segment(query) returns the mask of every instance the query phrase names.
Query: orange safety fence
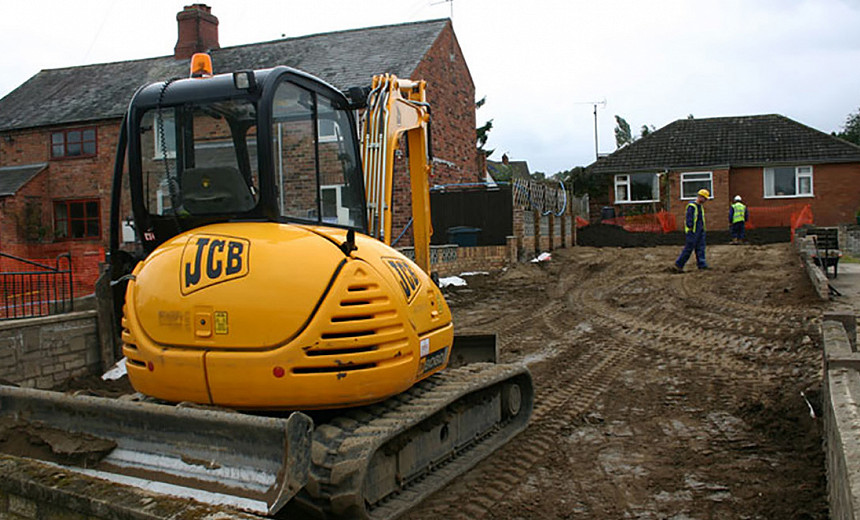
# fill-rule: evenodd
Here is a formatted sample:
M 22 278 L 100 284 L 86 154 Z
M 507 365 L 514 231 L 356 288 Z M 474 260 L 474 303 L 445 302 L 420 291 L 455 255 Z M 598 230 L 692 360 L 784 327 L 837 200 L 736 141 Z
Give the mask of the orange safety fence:
M 630 216 L 623 216 L 602 220 L 603 223 L 622 227 L 625 231 L 632 232 L 668 233 L 675 231 L 677 227 L 675 216 L 664 210 L 656 213 Z
M 86 251 L 82 253 L 77 251 L 73 252 L 71 261 L 72 277 L 75 297 L 81 297 L 93 293 L 95 289 L 95 283 L 99 275 L 99 264 L 104 261 L 104 250 L 101 246 L 91 251 Z M 26 272 L 34 270 L 32 266 L 0 256 L 0 273 L 7 273 Z M 57 263 L 57 258 L 43 257 L 36 257 L 27 255 L 25 260 L 53 267 Z M 67 268 L 64 262 L 61 267 Z
M 578 228 L 582 228 L 588 226 L 589 224 L 588 220 L 580 216 L 576 216 L 575 219 L 576 227 Z
M 806 205 L 799 211 L 792 213 L 790 223 L 791 221 L 791 241 L 794 242 L 795 235 L 795 231 L 799 228 L 805 225 L 814 225 L 814 217 L 810 205 Z
M 789 227 L 793 224 L 791 223 L 792 215 L 800 213 L 807 205 L 797 204 L 772 207 L 760 207 L 748 206 L 749 218 L 745 226 L 746 229 L 785 227 Z
M 796 204 L 776 207 L 748 207 L 749 213 L 749 219 L 745 229 L 783 227 L 790 227 L 793 241 L 794 231 L 801 226 L 813 224 L 813 215 L 810 205 Z M 669 233 L 678 230 L 678 226 L 676 216 L 663 210 L 657 213 L 631 216 L 623 216 L 602 220 L 601 223 L 619 226 L 629 232 Z M 577 216 L 577 227 L 583 227 L 589 223 Z

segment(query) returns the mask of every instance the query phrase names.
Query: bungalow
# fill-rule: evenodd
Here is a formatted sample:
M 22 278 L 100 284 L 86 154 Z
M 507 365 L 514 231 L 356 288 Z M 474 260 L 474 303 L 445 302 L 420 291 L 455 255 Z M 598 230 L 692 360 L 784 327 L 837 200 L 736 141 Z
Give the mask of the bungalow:
M 619 215 L 654 212 L 664 210 L 674 215 L 679 226 L 683 227 L 683 216 L 687 203 L 695 198 L 697 191 L 703 188 L 710 192 L 709 215 L 719 216 L 708 220 L 709 229 L 726 229 L 728 210 L 733 198 L 739 194 L 748 206 L 756 208 L 784 208 L 787 213 L 800 205 L 810 204 L 816 225 L 830 226 L 853 221 L 860 206 L 860 147 L 779 115 L 762 115 L 678 120 L 593 163 L 589 168 L 592 174 L 608 177 L 611 203 Z
M 101 256 L 108 239 L 111 175 L 121 118 L 135 89 L 144 84 L 188 75 L 190 55 L 207 51 L 212 57 L 216 73 L 287 65 L 318 76 L 340 89 L 369 85 L 373 74 L 392 73 L 402 78 L 426 79 L 428 100 L 433 107 L 434 184 L 450 184 L 482 181 L 485 168 L 476 146 L 475 86 L 449 19 L 444 19 L 343 31 L 223 48 L 218 43 L 218 20 L 207 5 L 193 4 L 177 14 L 178 38 L 172 56 L 41 71 L 0 100 L 0 251 L 30 258 L 52 258 L 61 252 L 72 251 L 76 267 Z M 411 214 L 408 177 L 402 164 L 395 179 L 394 237 L 405 228 Z

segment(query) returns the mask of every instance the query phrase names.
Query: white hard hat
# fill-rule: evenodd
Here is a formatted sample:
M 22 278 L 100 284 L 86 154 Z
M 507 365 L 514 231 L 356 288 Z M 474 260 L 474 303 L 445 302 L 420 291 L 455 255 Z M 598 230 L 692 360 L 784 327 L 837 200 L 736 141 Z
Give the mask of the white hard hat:
M 741 196 L 740 195 L 736 195 L 734 198 L 734 201 L 737 202 L 742 200 Z

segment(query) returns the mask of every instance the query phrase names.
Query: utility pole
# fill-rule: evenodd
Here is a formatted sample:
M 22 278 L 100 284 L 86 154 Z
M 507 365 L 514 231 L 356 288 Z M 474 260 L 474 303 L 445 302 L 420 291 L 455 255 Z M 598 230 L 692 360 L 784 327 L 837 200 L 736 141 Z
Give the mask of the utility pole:
M 579 102 L 574 104 L 588 104 L 593 105 L 594 123 L 594 129 L 595 151 L 595 160 L 599 159 L 598 144 L 598 132 L 597 111 L 598 105 L 601 105 L 604 109 L 607 103 L 605 97 L 602 101 L 597 101 Z

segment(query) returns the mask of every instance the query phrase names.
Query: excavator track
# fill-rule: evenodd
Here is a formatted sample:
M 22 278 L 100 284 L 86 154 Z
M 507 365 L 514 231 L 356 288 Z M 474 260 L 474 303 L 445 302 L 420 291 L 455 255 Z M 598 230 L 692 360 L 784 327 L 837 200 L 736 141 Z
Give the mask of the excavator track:
M 287 507 L 287 511 L 322 518 L 360 518 L 376 520 L 396 518 L 423 499 L 475 465 L 526 427 L 534 405 L 531 375 L 525 367 L 479 363 L 447 370 L 416 385 L 408 391 L 378 404 L 346 412 L 316 426 L 313 439 L 311 476 L 308 485 Z

